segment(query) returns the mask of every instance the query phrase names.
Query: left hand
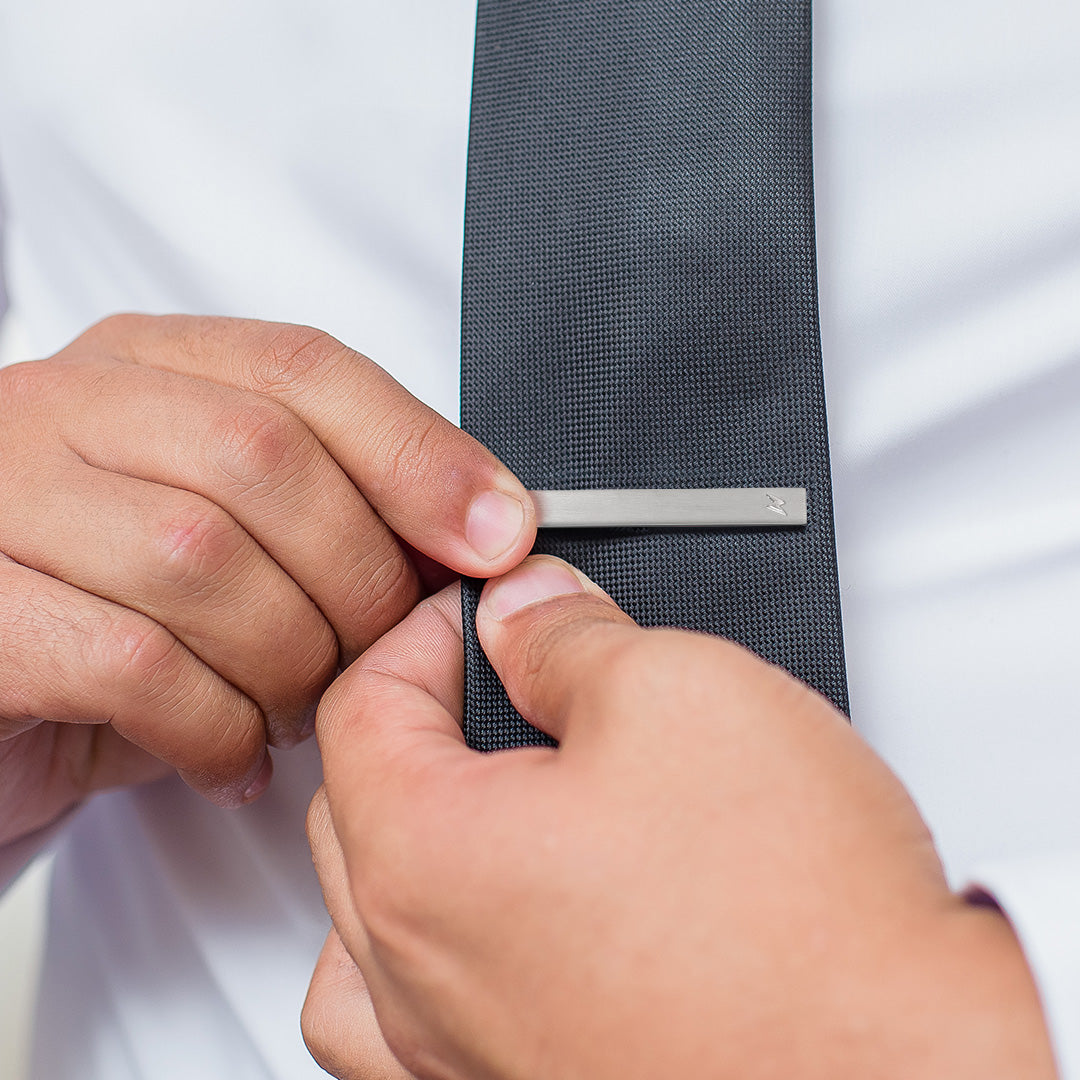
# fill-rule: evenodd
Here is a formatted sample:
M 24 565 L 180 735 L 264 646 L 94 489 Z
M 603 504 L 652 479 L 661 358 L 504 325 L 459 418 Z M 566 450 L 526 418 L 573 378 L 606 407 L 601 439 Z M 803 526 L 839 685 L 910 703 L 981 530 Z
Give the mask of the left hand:
M 271 779 L 269 745 L 293 746 L 312 733 L 316 703 L 335 674 L 410 611 L 435 574 L 499 574 L 526 557 L 534 535 L 532 504 L 521 484 L 486 448 L 425 406 L 369 359 L 313 328 L 212 317 L 116 315 L 93 326 L 55 356 L 0 368 L 0 846 L 28 837 L 97 791 L 165 776 L 174 771 L 218 805 L 238 806 L 259 796 Z
M 482 756 L 465 748 L 461 734 L 461 637 L 456 595 L 448 591 L 424 602 L 340 678 L 321 703 L 317 728 L 327 777 L 309 815 L 309 834 L 335 928 L 315 974 L 304 1015 L 305 1036 L 317 1059 L 340 1077 L 543 1078 L 605 1080 L 693 1076 L 736 1080 L 1009 1077 L 1050 1080 L 1054 1070 L 1036 992 L 1016 940 L 1001 913 L 969 904 L 949 890 L 927 829 L 901 784 L 828 703 L 793 678 L 728 641 L 675 631 L 639 629 L 592 583 L 556 560 L 536 556 L 485 588 L 477 621 L 481 640 L 518 710 L 561 744 Z

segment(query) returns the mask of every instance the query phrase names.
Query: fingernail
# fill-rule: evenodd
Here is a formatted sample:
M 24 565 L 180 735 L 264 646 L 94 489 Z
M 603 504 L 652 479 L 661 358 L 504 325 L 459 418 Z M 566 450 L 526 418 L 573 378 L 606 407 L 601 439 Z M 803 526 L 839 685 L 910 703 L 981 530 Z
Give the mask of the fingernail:
M 267 751 L 262 765 L 254 780 L 245 792 L 243 798 L 245 804 L 254 800 L 266 789 L 270 782 L 273 771 L 273 760 Z
M 525 520 L 525 508 L 519 500 L 502 492 L 489 490 L 475 497 L 468 510 L 465 528 L 465 537 L 472 549 L 485 561 L 493 561 L 513 547 L 521 533 Z
M 526 563 L 488 586 L 483 596 L 483 605 L 491 615 L 500 620 L 529 605 L 558 596 L 584 592 L 585 587 L 581 580 L 567 567 L 556 562 L 538 561 Z

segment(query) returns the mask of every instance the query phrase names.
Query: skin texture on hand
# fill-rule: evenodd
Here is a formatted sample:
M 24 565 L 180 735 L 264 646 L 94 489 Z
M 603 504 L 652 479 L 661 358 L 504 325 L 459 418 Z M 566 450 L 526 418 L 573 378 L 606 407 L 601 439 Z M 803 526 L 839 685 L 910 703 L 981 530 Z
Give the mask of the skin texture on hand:
M 92 791 L 178 771 L 193 787 L 225 806 L 255 798 L 271 778 L 267 745 L 290 746 L 311 733 L 317 700 L 334 675 L 406 614 L 423 594 L 427 571 L 488 575 L 509 569 L 527 554 L 535 532 L 533 507 L 520 483 L 484 448 L 410 395 L 373 362 L 312 328 L 217 318 L 117 316 L 96 325 L 54 357 L 0 371 L 0 842 L 32 832 Z
M 675 631 L 639 629 L 595 586 L 556 560 L 537 556 L 484 589 L 477 626 L 485 650 L 522 714 L 561 741 L 559 746 L 479 755 L 462 744 L 460 615 L 452 589 L 426 601 L 337 680 L 319 708 L 318 734 L 327 778 L 309 813 L 309 834 L 334 927 L 313 979 L 302 1022 L 309 1046 L 323 1066 L 341 1077 L 604 1080 L 689 1076 L 736 1080 L 949 1080 L 998 1077 L 1051 1080 L 1054 1070 L 1037 996 L 1018 944 L 1001 913 L 967 903 L 949 890 L 927 828 L 898 780 L 829 704 L 797 681 L 728 641 Z

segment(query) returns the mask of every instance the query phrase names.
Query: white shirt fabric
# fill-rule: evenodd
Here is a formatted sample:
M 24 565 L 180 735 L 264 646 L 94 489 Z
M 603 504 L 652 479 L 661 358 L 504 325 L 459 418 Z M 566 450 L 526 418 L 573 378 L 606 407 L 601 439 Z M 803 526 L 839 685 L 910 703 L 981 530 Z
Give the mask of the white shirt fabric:
M 1072 0 L 910 0 L 906 4 L 822 0 L 816 5 L 815 124 L 821 306 L 840 571 L 854 724 L 904 779 L 932 827 L 954 885 L 976 879 L 1000 899 L 1017 928 L 1041 989 L 1063 1078 L 1080 1078 L 1080 712 L 1071 688 L 1080 604 L 1080 45 L 1080 11 Z M 0 1 L 0 173 L 5 211 L 6 360 L 50 354 L 98 318 L 118 310 L 224 313 L 314 324 L 366 352 L 446 416 L 456 416 L 461 227 L 474 9 L 468 0 L 325 0 L 190 0 L 182 5 Z M 304 809 L 320 775 L 314 747 L 276 755 L 277 774 L 265 798 L 235 814 L 214 809 L 175 781 L 96 798 L 65 831 L 56 871 L 34 1070 L 42 1080 L 166 1080 L 196 1076 L 288 1080 L 321 1075 L 299 1041 L 298 1010 L 327 924 L 303 835 Z

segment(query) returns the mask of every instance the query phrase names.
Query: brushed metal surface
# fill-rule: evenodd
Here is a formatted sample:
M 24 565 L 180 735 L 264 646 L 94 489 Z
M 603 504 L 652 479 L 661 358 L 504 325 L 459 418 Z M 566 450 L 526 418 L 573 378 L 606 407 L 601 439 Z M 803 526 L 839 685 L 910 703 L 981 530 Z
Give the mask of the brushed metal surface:
M 755 526 L 789 527 L 805 525 L 807 501 L 805 488 L 765 487 L 759 488 L 687 489 L 652 489 L 536 491 L 530 492 L 537 509 L 539 527 L 555 528 L 656 527 L 722 527 Z

